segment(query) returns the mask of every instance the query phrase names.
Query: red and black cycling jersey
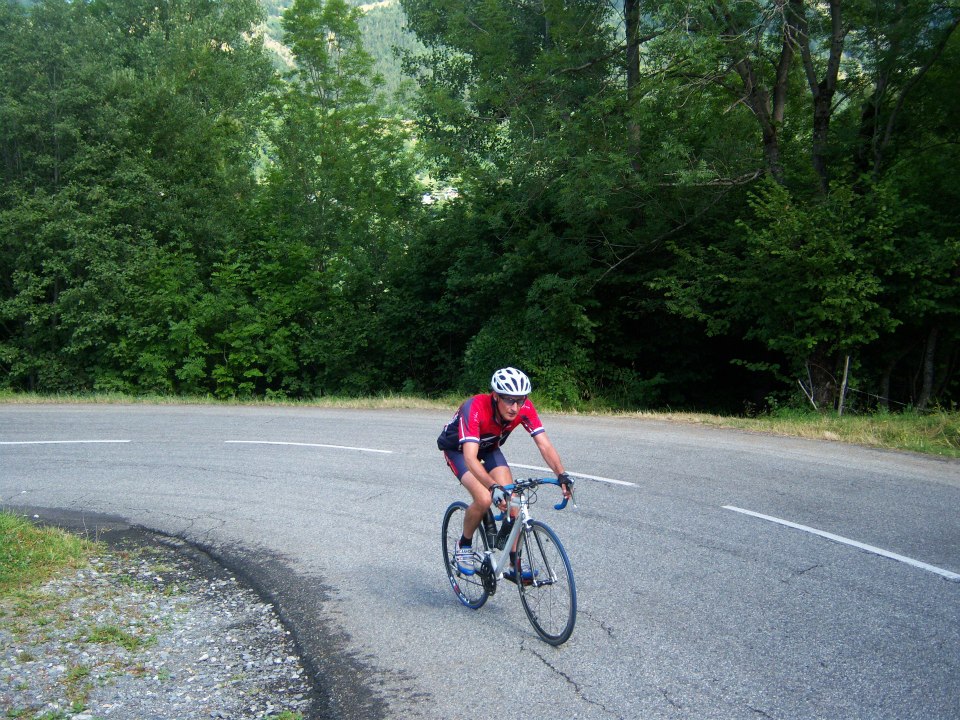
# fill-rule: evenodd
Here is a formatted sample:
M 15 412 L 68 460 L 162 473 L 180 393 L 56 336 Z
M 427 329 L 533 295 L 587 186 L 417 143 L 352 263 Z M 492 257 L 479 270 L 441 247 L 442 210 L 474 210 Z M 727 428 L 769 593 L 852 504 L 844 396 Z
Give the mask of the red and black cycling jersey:
M 516 418 L 512 421 L 508 422 L 501 418 L 496 406 L 496 400 L 491 392 L 473 396 L 463 403 L 449 423 L 445 425 L 437 441 L 439 449 L 446 451 L 460 451 L 464 443 L 478 443 L 481 451 L 498 447 L 504 443 L 511 432 L 521 424 L 533 437 L 545 431 L 532 403 L 528 398 L 520 408 Z

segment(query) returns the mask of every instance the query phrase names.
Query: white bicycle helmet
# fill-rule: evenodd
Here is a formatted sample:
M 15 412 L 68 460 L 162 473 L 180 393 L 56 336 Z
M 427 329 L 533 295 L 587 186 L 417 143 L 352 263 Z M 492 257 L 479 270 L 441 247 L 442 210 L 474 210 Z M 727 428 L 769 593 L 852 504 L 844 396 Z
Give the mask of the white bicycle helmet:
M 491 387 L 495 392 L 508 395 L 519 396 L 528 395 L 531 391 L 531 384 L 527 376 L 522 372 L 512 367 L 507 367 L 495 371 L 491 380 Z

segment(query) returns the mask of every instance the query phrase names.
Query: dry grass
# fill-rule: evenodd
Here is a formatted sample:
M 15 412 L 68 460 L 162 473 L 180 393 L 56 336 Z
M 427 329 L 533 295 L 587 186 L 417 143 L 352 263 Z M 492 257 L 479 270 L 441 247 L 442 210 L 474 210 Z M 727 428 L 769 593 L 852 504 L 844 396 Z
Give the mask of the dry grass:
M 831 414 L 822 414 L 793 411 L 751 418 L 721 416 L 693 413 L 637 413 L 638 416 L 680 422 L 730 428 L 802 438 L 852 443 L 870 447 L 916 452 L 954 458 L 960 457 L 960 413 L 935 412 L 923 414 L 915 413 L 835 416 Z
M 127 405 L 162 405 L 179 406 L 202 405 L 224 405 L 278 407 L 303 407 L 367 409 L 453 409 L 461 399 L 453 396 L 435 399 L 393 393 L 360 398 L 328 396 L 309 400 L 237 398 L 233 399 L 220 399 L 209 395 L 199 396 L 130 395 L 118 393 L 46 394 L 26 393 L 15 393 L 0 389 L 0 405 L 45 405 L 56 404 L 79 405 L 87 404 L 100 405 L 122 404 Z
M 578 414 L 596 414 L 642 418 L 706 425 L 820 440 L 854 443 L 865 446 L 922 453 L 954 458 L 960 457 L 960 412 L 948 412 L 848 415 L 842 417 L 799 410 L 782 410 L 773 414 L 754 417 L 740 417 L 681 412 L 646 412 L 627 413 L 587 408 Z M 132 396 L 117 394 L 41 395 L 0 391 L 0 404 L 106 404 L 225 405 L 303 407 L 346 409 L 394 409 L 453 410 L 463 398 L 451 395 L 433 399 L 404 394 L 385 394 L 364 398 L 326 397 L 305 401 L 278 399 L 252 400 L 221 400 L 208 396 L 177 397 L 165 396 Z M 559 412 L 547 404 L 546 409 Z

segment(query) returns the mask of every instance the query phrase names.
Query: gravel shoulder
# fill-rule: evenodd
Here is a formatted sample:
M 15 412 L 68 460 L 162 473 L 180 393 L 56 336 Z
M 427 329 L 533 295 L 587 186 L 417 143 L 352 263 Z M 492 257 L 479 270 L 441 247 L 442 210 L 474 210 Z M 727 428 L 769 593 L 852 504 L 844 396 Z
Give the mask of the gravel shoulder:
M 65 572 L 24 598 L 0 601 L 0 716 L 36 720 L 154 719 L 307 720 L 316 716 L 317 698 L 290 631 L 283 626 L 274 607 L 203 553 L 181 541 L 130 530 L 101 538 L 103 549 L 85 569 Z

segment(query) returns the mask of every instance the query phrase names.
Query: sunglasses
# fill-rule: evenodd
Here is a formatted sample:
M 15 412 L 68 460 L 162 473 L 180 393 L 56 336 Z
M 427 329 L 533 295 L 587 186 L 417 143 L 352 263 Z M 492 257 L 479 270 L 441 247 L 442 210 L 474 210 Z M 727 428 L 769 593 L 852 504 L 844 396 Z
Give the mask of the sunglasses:
M 499 395 L 499 399 L 503 401 L 508 407 L 514 405 L 522 406 L 526 402 L 527 396 L 513 397 L 511 396 Z

